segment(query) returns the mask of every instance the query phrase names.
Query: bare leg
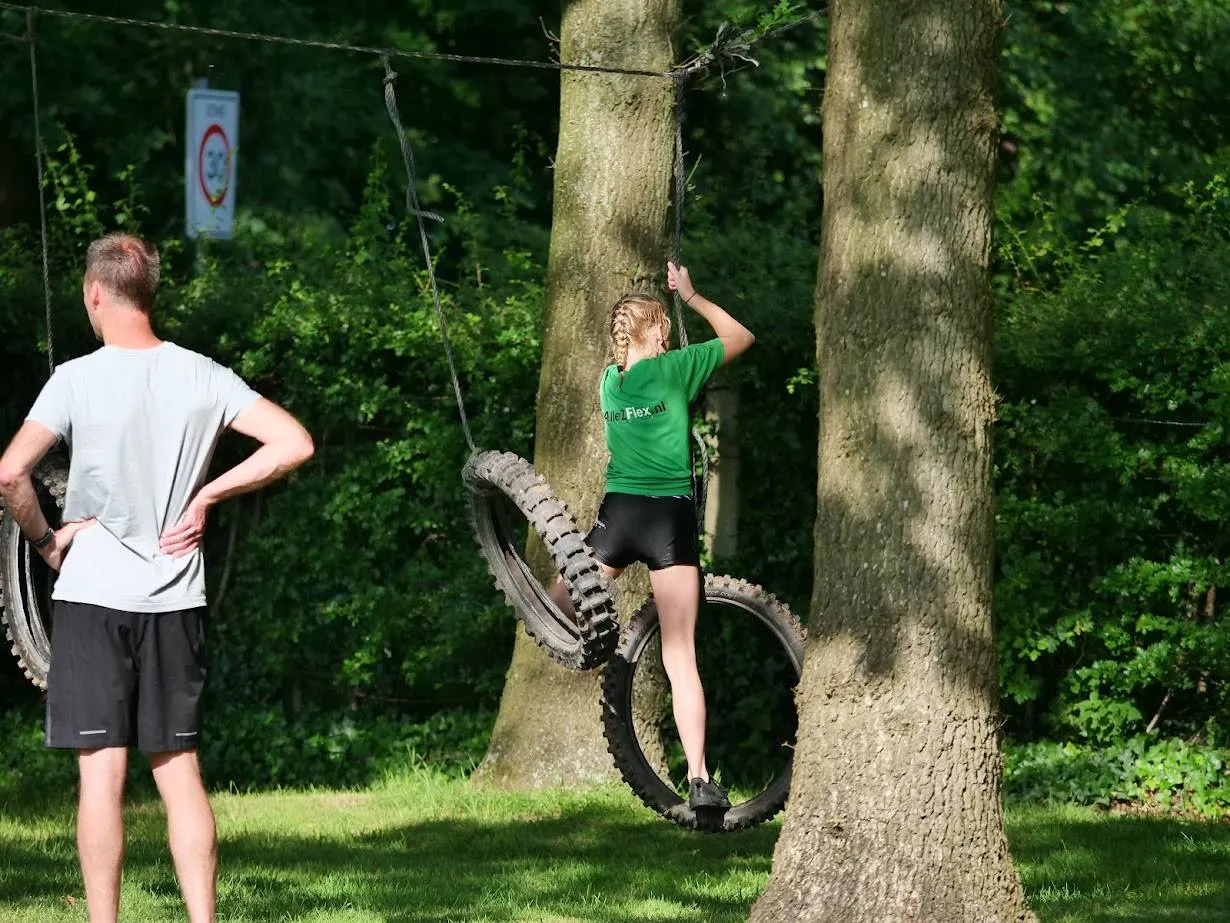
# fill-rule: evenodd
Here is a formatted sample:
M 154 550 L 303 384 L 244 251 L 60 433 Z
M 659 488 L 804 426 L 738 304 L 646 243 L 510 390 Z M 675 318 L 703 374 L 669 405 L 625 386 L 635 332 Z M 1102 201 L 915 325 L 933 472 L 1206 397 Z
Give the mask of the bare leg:
M 77 841 L 90 923 L 117 923 L 124 847 L 123 812 L 123 793 L 127 763 L 127 747 L 78 751 L 80 791 L 77 825 Z
M 549 589 L 549 596 L 556 606 L 570 619 L 576 615 L 567 586 L 562 577 L 558 577 Z M 623 569 L 616 569 L 599 562 L 599 566 L 606 577 L 613 580 L 622 574 Z
M 195 749 L 150 755 L 154 778 L 167 811 L 169 844 L 181 890 L 191 923 L 215 923 L 217 857 L 215 821 L 200 774 L 198 758 Z
M 680 736 L 688 766 L 688 777 L 708 780 L 709 776 L 705 761 L 706 712 L 704 693 L 697 666 L 695 646 L 695 632 L 700 600 L 700 579 L 698 567 L 688 565 L 677 565 L 650 572 L 650 576 L 661 627 L 662 660 L 672 691 L 674 717 Z

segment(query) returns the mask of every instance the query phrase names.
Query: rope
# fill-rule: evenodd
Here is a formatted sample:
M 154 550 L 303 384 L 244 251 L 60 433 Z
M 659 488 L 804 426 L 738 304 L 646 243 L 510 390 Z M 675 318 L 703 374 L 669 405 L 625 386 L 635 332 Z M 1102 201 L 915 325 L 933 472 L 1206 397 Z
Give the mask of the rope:
M 1113 418 L 1118 422 L 1152 425 L 1156 425 L 1177 427 L 1202 428 L 1211 424 L 1204 422 L 1187 422 L 1155 419 L 1139 418 Z
M 444 346 L 465 439 L 472 454 L 476 449 L 466 412 L 460 384 L 434 271 L 434 266 L 424 220 L 427 215 L 422 209 L 417 194 L 413 156 L 399 113 L 394 87 L 397 76 L 392 69 L 387 55 L 381 54 L 381 61 L 385 72 L 383 80 L 385 103 L 399 142 L 407 178 L 406 205 L 408 211 L 415 216 L 434 301 L 434 305 Z
M 735 59 L 759 65 L 747 52 L 767 40 L 828 14 L 828 6 L 755 36 L 750 32 L 737 33 L 731 27 L 722 27 L 710 47 L 685 64 L 664 72 L 660 71 L 498 57 L 404 50 L 298 38 L 270 33 L 258 33 L 57 9 L 45 9 L 37 6 L 0 2 L 0 10 L 39 14 L 84 21 L 299 47 L 340 51 L 383 57 L 399 57 L 460 63 L 674 79 L 681 74 L 688 76 L 706 69 L 721 59 Z M 0 37 L 22 41 L 19 37 L 0 33 Z
M 248 32 L 64 10 L 46 9 L 0 1 L 0 9 L 55 16 L 92 22 L 144 28 L 299 47 L 332 50 L 383 57 L 399 57 L 473 64 L 651 77 L 666 79 L 673 76 L 671 72 L 496 57 L 467 55 L 385 48 L 298 38 L 276 34 Z
M 710 472 L 710 462 L 708 445 L 698 427 L 693 426 L 691 432 L 693 439 L 697 446 L 700 457 L 700 478 L 693 477 L 696 492 L 695 502 L 699 531 L 703 534 Z
M 686 192 L 686 178 L 684 172 L 683 127 L 685 118 L 684 103 L 687 76 L 683 72 L 676 75 L 674 82 L 674 104 L 675 124 L 674 147 L 674 234 L 672 250 L 672 259 L 676 266 L 681 264 L 681 256 L 683 217 L 683 205 Z M 681 347 L 689 345 L 681 299 L 677 291 L 673 295 L 673 305 L 679 342 Z
M 49 268 L 46 209 L 44 185 L 43 156 L 35 33 L 35 12 L 30 8 L 27 12 L 27 31 L 31 76 L 35 137 L 36 170 L 39 195 L 41 252 L 42 260 L 42 275 L 45 305 L 45 318 L 49 375 L 55 373 L 52 306 Z

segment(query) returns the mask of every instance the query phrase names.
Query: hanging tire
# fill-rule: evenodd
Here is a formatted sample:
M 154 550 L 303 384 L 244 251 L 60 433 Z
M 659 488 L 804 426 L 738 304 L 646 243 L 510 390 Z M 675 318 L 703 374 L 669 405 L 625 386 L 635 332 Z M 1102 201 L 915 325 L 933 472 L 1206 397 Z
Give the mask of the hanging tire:
M 528 461 L 512 453 L 490 451 L 473 454 L 463 470 L 476 536 L 497 585 L 522 622 L 528 635 L 558 662 L 567 667 L 582 670 L 596 668 L 610 659 L 618 642 L 619 628 L 611 586 L 565 505 Z M 553 602 L 522 556 L 520 534 L 526 522 L 540 538 L 568 589 L 576 614 L 575 620 L 564 614 Z
M 0 586 L 3 590 L 2 616 L 7 639 L 22 671 L 37 687 L 45 689 L 50 664 L 51 592 L 54 575 L 26 540 L 12 516 L 5 510 L 0 518 Z M 68 467 L 59 456 L 47 456 L 36 468 L 33 477 L 36 493 L 48 522 L 54 527 L 58 526 L 67 489 Z
M 624 781 L 647 807 L 682 827 L 707 832 L 731 832 L 768 821 L 782 809 L 789 794 L 794 733 L 798 722 L 792 694 L 801 674 L 805 634 L 790 608 L 756 585 L 729 576 L 705 576 L 705 596 L 697 630 L 698 659 L 710 716 L 706 755 L 710 770 L 727 771 L 721 755 L 715 760 L 714 734 L 720 727 L 728 737 L 742 735 L 758 752 L 771 741 L 781 750 L 770 755 L 777 763 L 764 767 L 751 795 L 724 812 L 691 810 L 675 786 L 651 765 L 633 719 L 634 682 L 638 668 L 660 634 L 657 607 L 652 597 L 629 622 L 616 653 L 605 669 L 602 691 L 602 719 L 609 750 Z M 776 727 L 750 736 L 736 726 L 734 709 L 720 705 L 722 695 L 733 695 L 752 705 L 753 719 L 760 716 L 754 688 L 741 693 L 744 684 L 766 688 L 777 701 Z M 719 629 L 726 637 L 709 639 L 722 648 L 724 657 L 744 657 L 744 674 L 734 679 L 710 668 L 701 656 L 704 638 Z M 710 624 L 720 614 L 720 625 Z

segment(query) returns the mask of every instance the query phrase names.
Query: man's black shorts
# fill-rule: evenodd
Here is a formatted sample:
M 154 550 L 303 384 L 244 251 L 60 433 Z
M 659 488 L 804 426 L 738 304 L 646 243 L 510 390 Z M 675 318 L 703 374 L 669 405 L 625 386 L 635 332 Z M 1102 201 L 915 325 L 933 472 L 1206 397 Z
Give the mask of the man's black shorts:
M 82 603 L 55 601 L 46 719 L 46 745 L 53 748 L 82 749 L 134 746 L 151 753 L 195 749 L 199 744 L 200 702 L 205 677 L 200 662 L 204 608 L 162 613 L 130 613 Z
M 599 561 L 615 569 L 622 569 L 637 561 L 644 562 L 651 571 L 678 565 L 699 566 L 698 529 L 694 502 L 690 496 L 646 496 L 612 492 L 605 495 L 587 540 Z

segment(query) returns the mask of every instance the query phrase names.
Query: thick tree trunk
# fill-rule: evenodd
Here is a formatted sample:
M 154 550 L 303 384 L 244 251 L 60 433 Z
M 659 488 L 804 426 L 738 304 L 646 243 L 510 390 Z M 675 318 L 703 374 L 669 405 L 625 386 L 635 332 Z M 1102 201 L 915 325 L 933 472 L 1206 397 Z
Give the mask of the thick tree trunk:
M 667 79 L 563 72 L 561 79 L 561 122 L 555 168 L 553 225 L 549 258 L 544 344 L 537 410 L 535 465 L 569 505 L 583 529 L 592 521 L 602 494 L 606 454 L 596 388 L 602 370 L 609 361 L 608 315 L 617 298 L 630 291 L 662 291 L 667 254 L 673 143 L 673 88 Z M 572 673 L 553 664 L 519 631 L 495 729 L 479 778 L 514 787 L 586 783 L 617 778 L 600 729 L 598 673 Z M 679 24 L 679 0 L 573 0 L 564 4 L 561 61 L 664 71 L 673 64 L 671 38 Z M 648 595 L 648 582 L 641 567 L 639 579 L 630 572 L 622 581 L 620 609 L 624 617 Z M 534 562 L 539 574 L 550 579 L 541 562 Z
M 753 909 L 752 921 L 972 923 L 1031 920 L 1002 828 L 996 665 L 992 618 L 993 513 L 990 434 L 995 404 L 991 385 L 992 313 L 988 276 L 993 221 L 994 89 L 1001 11 L 999 0 L 837 0 L 832 10 L 825 109 L 825 200 L 816 309 L 821 408 L 815 586 L 805 669 L 798 695 L 800 726 L 792 795 L 767 890 Z

